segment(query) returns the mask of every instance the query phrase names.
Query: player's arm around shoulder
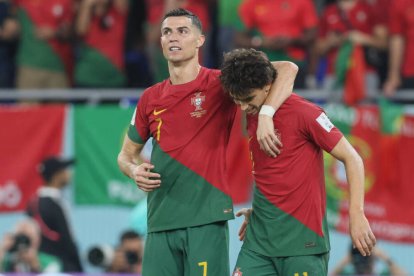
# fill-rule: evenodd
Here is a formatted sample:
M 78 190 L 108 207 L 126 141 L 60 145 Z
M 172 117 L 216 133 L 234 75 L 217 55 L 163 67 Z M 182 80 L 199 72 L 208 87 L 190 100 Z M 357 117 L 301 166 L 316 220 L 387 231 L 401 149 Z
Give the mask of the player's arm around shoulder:
M 146 163 L 141 160 L 139 156 L 144 146 L 143 144 L 139 144 L 134 142 L 126 135 L 120 152 L 118 156 L 118 164 L 121 171 L 127 176 L 134 180 L 138 187 L 145 192 L 149 192 L 154 190 L 160 187 L 161 182 L 159 174 L 150 172 L 154 167 L 152 164 Z
M 332 155 L 337 159 L 343 162 L 345 166 L 346 174 L 349 185 L 350 203 L 349 207 L 350 225 L 350 233 L 353 243 L 358 249 L 363 256 L 371 255 L 371 254 L 376 243 L 376 239 L 371 229 L 368 221 L 364 213 L 364 165 L 362 159 L 345 137 L 342 137 L 340 140 L 330 153 Z
M 257 133 L 257 138 L 261 149 L 265 151 L 270 157 L 276 157 L 280 152 L 279 148 L 283 146 L 275 134 L 274 129 L 273 116 L 274 118 L 276 112 L 285 101 L 289 98 L 292 93 L 295 79 L 299 69 L 297 65 L 288 61 L 276 61 L 271 63 L 277 72 L 277 76 L 271 87 L 269 95 L 259 114 Z

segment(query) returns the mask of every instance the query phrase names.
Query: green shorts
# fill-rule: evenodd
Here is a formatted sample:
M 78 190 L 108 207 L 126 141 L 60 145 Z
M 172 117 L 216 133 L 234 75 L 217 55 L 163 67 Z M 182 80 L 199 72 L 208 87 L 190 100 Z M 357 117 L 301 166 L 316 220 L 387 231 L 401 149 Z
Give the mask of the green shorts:
M 168 231 L 149 233 L 146 241 L 143 262 L 143 276 L 226 276 L 230 275 L 229 260 L 229 247 L 228 226 L 227 222 L 219 222 L 211 224 L 195 227 Z
M 299 256 L 285 257 L 267 257 L 242 247 L 242 248 L 239 254 L 235 269 L 234 268 L 233 276 L 327 276 L 328 267 L 329 253 L 325 253 L 316 255 Z

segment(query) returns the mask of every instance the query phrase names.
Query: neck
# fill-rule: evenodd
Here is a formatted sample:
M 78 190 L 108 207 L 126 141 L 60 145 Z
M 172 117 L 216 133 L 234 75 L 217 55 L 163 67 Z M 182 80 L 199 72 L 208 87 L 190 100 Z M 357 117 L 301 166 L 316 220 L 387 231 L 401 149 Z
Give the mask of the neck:
M 174 85 L 184 84 L 192 81 L 196 79 L 201 68 L 200 64 L 198 63 L 198 59 L 192 59 L 188 61 L 180 63 L 174 63 L 170 62 L 168 63 L 170 78 L 171 83 Z

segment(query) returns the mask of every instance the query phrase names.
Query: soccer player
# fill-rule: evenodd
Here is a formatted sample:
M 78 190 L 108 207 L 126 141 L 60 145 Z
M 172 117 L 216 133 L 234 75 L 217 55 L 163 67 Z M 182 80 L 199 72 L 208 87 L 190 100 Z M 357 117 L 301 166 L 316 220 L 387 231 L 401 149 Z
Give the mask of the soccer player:
M 142 96 L 138 104 L 118 159 L 119 166 L 124 173 L 135 181 L 139 188 L 148 192 L 148 232 L 143 262 L 143 276 L 199 275 L 228 276 L 230 272 L 228 254 L 228 235 L 227 220 L 234 218 L 233 208 L 226 181 L 226 149 L 233 124 L 238 117 L 237 107 L 223 90 L 219 78 L 220 71 L 208 69 L 200 66 L 198 60 L 199 50 L 205 40 L 199 19 L 193 14 L 183 9 L 177 9 L 166 14 L 161 27 L 161 44 L 164 55 L 168 62 L 170 78 L 147 89 Z M 283 67 L 280 72 L 284 75 L 272 85 L 270 105 L 262 110 L 262 147 L 268 154 L 275 156 L 277 150 L 272 118 L 275 110 L 291 93 L 297 68 L 294 64 L 287 62 L 275 63 L 276 68 Z M 151 135 L 153 139 L 152 164 L 142 163 L 138 156 L 144 145 Z
M 281 153 L 276 159 L 268 157 L 260 151 L 255 136 L 258 120 L 256 113 L 265 102 L 271 85 L 277 76 L 277 72 L 267 58 L 264 53 L 255 50 L 238 49 L 226 54 L 222 68 L 221 80 L 224 88 L 248 115 L 248 131 L 254 166 L 254 173 L 256 184 L 252 210 L 242 210 L 238 215 L 244 214 L 249 221 L 245 221 L 239 234 L 244 241 L 233 276 L 255 276 L 268 275 L 291 276 L 318 276 L 327 275 L 328 254 L 330 249 L 326 217 L 326 203 L 323 160 L 323 151 L 327 151 L 336 158 L 344 163 L 350 188 L 350 231 L 353 242 L 363 256 L 370 255 L 375 244 L 375 239 L 364 213 L 364 171 L 362 159 L 337 128 L 330 121 L 322 109 L 293 93 L 283 104 L 274 118 L 275 131 L 284 145 Z

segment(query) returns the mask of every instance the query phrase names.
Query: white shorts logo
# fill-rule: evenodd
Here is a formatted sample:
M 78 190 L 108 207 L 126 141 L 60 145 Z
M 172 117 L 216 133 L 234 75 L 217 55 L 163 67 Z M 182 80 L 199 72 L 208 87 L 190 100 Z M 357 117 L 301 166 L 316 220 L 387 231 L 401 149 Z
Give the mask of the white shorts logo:
M 324 129 L 329 133 L 332 129 L 334 126 L 329 119 L 326 114 L 322 112 L 316 120 L 322 127 Z
M 135 108 L 131 121 L 131 125 L 135 125 L 136 112 L 136 108 Z

